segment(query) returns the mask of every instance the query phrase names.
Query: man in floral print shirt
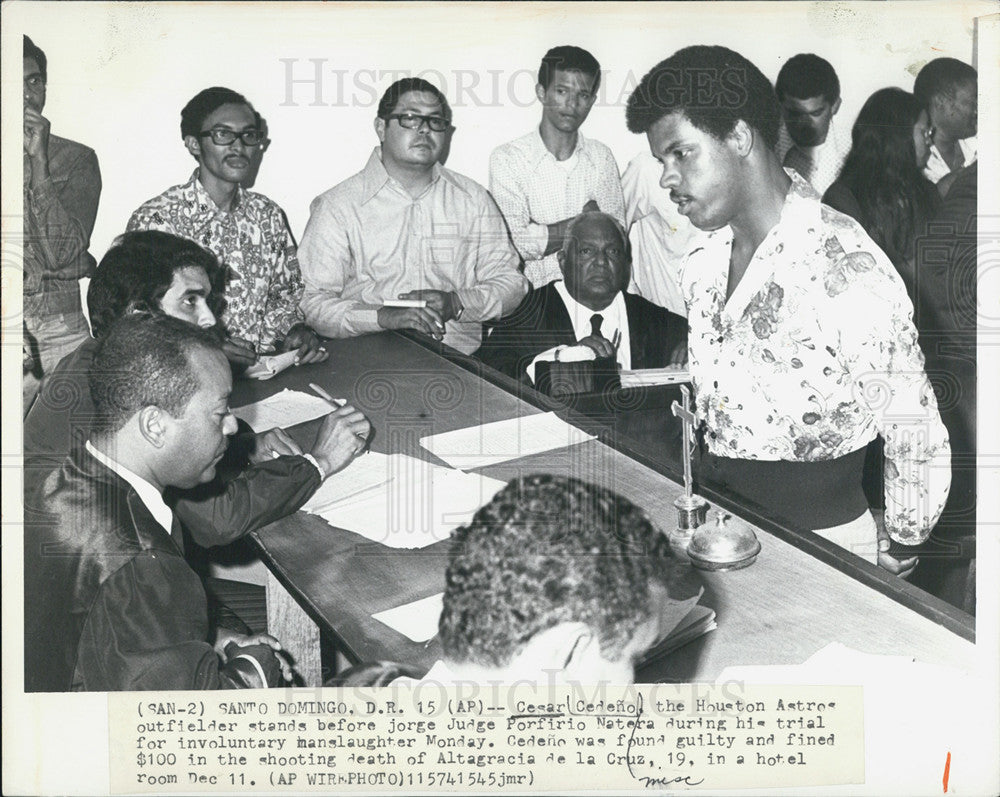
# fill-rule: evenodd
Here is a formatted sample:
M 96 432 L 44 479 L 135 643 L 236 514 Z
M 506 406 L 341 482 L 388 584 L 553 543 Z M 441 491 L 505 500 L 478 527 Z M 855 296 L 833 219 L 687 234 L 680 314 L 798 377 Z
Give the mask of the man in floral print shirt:
M 708 450 L 702 462 L 702 477 L 720 481 L 792 526 L 812 530 L 903 576 L 916 565 L 916 557 L 896 558 L 889 553 L 890 541 L 912 546 L 926 539 L 940 514 L 950 486 L 950 447 L 924 367 L 906 292 L 890 261 L 853 220 L 823 205 L 814 190 L 795 173 L 783 171 L 775 153 L 780 111 L 772 86 L 753 64 L 725 47 L 694 46 L 679 51 L 647 73 L 628 102 L 628 129 L 646 133 L 652 154 L 664 165 L 661 185 L 699 231 L 681 267 L 681 285 L 689 320 L 689 361 Z M 885 440 L 885 519 L 878 532 L 860 485 L 865 446 L 879 433 Z
M 319 362 L 327 356 L 316 333 L 306 324 L 299 306 L 303 288 L 295 246 L 281 207 L 263 195 L 243 189 L 240 183 L 250 175 L 253 153 L 266 139 L 259 127 L 259 116 L 243 96 L 229 89 L 214 86 L 197 94 L 181 111 L 181 132 L 186 148 L 199 164 L 190 180 L 144 203 L 131 217 L 127 230 L 156 229 L 191 239 L 213 252 L 228 270 L 224 294 L 225 306 L 220 317 L 230 337 L 227 354 L 233 362 L 252 362 L 255 354 L 298 349 L 298 363 Z

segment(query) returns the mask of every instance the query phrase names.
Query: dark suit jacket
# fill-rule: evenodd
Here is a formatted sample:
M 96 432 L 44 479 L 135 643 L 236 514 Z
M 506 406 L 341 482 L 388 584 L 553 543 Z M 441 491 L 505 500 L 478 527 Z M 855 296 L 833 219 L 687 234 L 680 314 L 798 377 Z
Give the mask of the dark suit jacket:
M 512 313 L 498 321 L 476 355 L 484 363 L 516 379 L 527 379 L 525 369 L 538 354 L 559 345 L 574 345 L 576 341 L 569 313 L 552 282 L 541 288 L 532 289 Z M 629 326 L 631 362 L 632 369 L 665 367 L 674 348 L 687 339 L 687 320 L 634 294 L 624 293 Z
M 217 477 L 210 482 L 189 490 L 168 490 L 165 497 L 187 530 L 198 544 L 206 547 L 224 545 L 299 509 L 320 485 L 320 478 L 316 468 L 302 456 L 285 456 L 256 465 L 247 465 L 239 434 L 232 438 L 225 459 L 219 464 Z M 39 395 L 24 420 L 25 499 L 51 471 L 58 468 L 72 449 L 84 447 L 96 411 L 89 392 L 88 375 L 97 346 L 97 340 L 89 339 L 59 362 L 43 381 Z
M 200 580 L 184 559 L 179 523 L 170 535 L 153 517 L 132 486 L 85 451 L 77 450 L 42 483 L 35 506 L 42 510 L 25 516 L 24 577 L 25 633 L 25 691 L 100 691 L 229 688 L 275 686 L 280 677 L 276 660 L 268 647 L 257 645 L 240 648 L 238 652 L 254 657 L 261 665 L 269 683 L 262 683 L 252 662 L 233 657 L 224 666 L 208 641 L 210 632 L 206 595 Z

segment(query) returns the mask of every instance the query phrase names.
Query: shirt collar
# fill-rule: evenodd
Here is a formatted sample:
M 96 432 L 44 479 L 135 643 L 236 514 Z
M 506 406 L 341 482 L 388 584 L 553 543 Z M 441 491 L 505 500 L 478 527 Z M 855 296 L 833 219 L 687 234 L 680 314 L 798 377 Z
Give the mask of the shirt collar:
M 172 533 L 173 513 L 163 500 L 162 495 L 157 488 L 124 466 L 108 457 L 94 447 L 89 439 L 85 445 L 87 451 L 99 462 L 130 484 L 158 524 L 162 526 L 168 534 Z
M 392 179 L 382 163 L 380 146 L 376 146 L 362 172 L 362 191 L 361 204 L 365 204 L 383 189 Z M 464 193 L 468 193 L 464 187 L 457 181 L 452 173 L 438 163 L 434 163 L 432 168 L 433 172 L 432 185 L 443 179 L 451 185 Z
M 609 305 L 602 310 L 596 311 L 589 308 L 576 301 L 570 294 L 563 280 L 558 280 L 553 283 L 554 288 L 563 300 L 576 333 L 583 331 L 586 335 L 590 334 L 590 319 L 595 313 L 602 315 L 609 328 L 627 326 L 627 318 L 623 292 L 619 291 Z
M 216 212 L 227 212 L 218 207 L 200 180 L 200 165 L 194 171 L 186 187 L 191 190 L 194 203 L 198 206 L 205 206 L 209 211 Z M 237 190 L 231 210 L 228 212 L 232 212 L 243 206 L 245 194 L 243 187 L 237 184 Z
M 555 157 L 547 148 L 541 136 L 540 127 L 536 127 L 533 131 L 531 142 L 531 165 L 536 166 L 547 157 L 555 161 Z M 585 137 L 578 130 L 576 146 L 573 154 L 590 159 L 590 148 Z

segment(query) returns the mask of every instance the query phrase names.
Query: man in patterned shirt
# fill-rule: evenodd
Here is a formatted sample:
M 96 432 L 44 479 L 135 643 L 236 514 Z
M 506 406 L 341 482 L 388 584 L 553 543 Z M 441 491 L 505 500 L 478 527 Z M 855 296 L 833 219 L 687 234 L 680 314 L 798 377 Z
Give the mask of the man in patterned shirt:
M 143 204 L 130 218 L 127 230 L 156 229 L 191 239 L 213 252 L 227 269 L 222 321 L 232 339 L 226 353 L 234 361 L 252 362 L 255 354 L 297 350 L 299 364 L 322 361 L 328 356 L 316 333 L 306 324 L 300 307 L 303 285 L 294 243 L 281 207 L 266 197 L 241 187 L 251 171 L 253 151 L 266 140 L 259 127 L 259 117 L 245 97 L 227 88 L 213 87 L 199 92 L 181 111 L 181 132 L 186 148 L 199 164 L 188 183 L 175 186 Z
M 913 569 L 917 558 L 890 556 L 890 540 L 912 546 L 926 539 L 941 513 L 950 485 L 950 447 L 924 367 L 905 289 L 890 261 L 853 220 L 821 204 L 815 191 L 797 173 L 784 171 L 775 153 L 780 110 L 774 90 L 761 72 L 741 55 L 722 47 L 696 46 L 680 50 L 648 72 L 629 100 L 626 119 L 631 132 L 646 132 L 652 154 L 664 165 L 661 185 L 700 233 L 681 267 L 681 283 L 689 321 L 689 360 L 707 447 L 701 466 L 701 478 L 720 483 L 794 528 L 811 530 L 901 575 Z M 885 518 L 878 535 L 860 483 L 866 446 L 878 433 L 885 439 Z
M 624 224 L 624 203 L 617 165 L 608 147 L 598 141 L 586 139 L 578 132 L 593 106 L 600 81 L 600 66 L 592 54 L 578 47 L 562 46 L 550 49 L 543 58 L 538 72 L 537 97 L 542 106 L 541 125 L 527 134 L 495 149 L 490 158 L 490 190 L 505 218 L 515 245 L 525 262 L 525 275 L 536 289 L 563 277 L 555 254 L 562 248 L 570 222 L 582 211 L 599 210 L 608 213 Z

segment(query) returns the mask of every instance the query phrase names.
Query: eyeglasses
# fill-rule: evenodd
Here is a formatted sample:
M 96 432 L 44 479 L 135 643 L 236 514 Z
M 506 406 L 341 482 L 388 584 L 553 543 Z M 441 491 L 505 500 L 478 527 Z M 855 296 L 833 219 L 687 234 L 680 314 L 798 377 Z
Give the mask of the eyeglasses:
M 432 132 L 443 132 L 451 125 L 450 120 L 437 116 L 430 116 L 407 113 L 402 113 L 398 114 L 391 114 L 385 117 L 386 121 L 396 119 L 402 128 L 417 130 L 421 128 L 425 122 Z
M 199 137 L 203 137 L 210 136 L 214 144 L 222 146 L 227 146 L 233 144 L 238 137 L 244 145 L 250 147 L 255 147 L 261 144 L 264 139 L 263 133 L 257 129 L 247 129 L 239 132 L 226 128 L 212 128 L 214 129 L 199 132 Z

